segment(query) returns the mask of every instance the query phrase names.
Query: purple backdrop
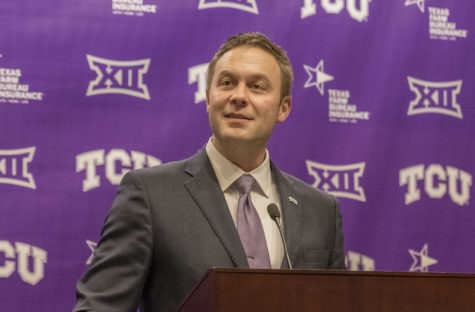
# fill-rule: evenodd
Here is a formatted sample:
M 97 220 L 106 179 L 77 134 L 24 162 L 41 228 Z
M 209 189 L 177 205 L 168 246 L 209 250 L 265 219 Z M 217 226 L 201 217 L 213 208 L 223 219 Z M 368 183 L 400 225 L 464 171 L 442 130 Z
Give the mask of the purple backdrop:
M 468 0 L 397 0 L 393 1 L 363 0 L 221 0 L 90 0 L 72 1 L 50 0 L 1 0 L 0 8 L 0 311 L 68 311 L 73 307 L 75 283 L 86 268 L 121 177 L 126 171 L 188 157 L 204 145 L 210 135 L 204 101 L 206 66 L 217 48 L 227 37 L 243 31 L 261 31 L 287 50 L 294 67 L 293 110 L 287 122 L 279 126 L 269 144 L 270 153 L 279 168 L 337 196 L 342 206 L 348 269 L 355 270 L 457 272 L 475 272 L 475 210 L 471 202 L 475 159 L 475 47 L 473 35 L 475 2 Z

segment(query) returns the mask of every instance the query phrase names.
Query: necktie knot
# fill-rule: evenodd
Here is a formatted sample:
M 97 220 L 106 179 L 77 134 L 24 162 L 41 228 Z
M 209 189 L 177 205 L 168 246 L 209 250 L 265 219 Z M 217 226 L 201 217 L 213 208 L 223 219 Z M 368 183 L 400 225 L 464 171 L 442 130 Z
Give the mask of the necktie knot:
M 235 185 L 239 193 L 245 195 L 245 194 L 249 194 L 255 181 L 255 180 L 251 175 L 247 174 L 244 174 L 238 178 L 235 182 Z

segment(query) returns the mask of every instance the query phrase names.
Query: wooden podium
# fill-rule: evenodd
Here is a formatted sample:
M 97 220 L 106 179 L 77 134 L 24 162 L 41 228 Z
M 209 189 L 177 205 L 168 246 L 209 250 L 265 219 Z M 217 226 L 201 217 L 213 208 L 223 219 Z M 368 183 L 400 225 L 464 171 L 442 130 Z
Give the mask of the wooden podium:
M 180 307 L 179 312 L 229 312 L 233 311 L 240 312 L 291 312 L 317 311 L 326 312 L 340 311 L 363 312 L 475 312 L 475 274 L 418 273 L 357 272 L 339 271 L 277 270 L 227 269 L 211 269 Z

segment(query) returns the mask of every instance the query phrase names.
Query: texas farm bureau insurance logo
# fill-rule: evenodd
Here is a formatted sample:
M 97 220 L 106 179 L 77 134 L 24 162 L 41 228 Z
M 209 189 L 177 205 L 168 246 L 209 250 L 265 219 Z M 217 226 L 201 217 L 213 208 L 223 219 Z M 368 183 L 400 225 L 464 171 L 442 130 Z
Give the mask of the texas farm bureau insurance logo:
M 409 103 L 409 107 L 407 113 L 408 116 L 412 115 L 430 113 L 436 113 L 450 116 L 462 119 L 463 117 L 460 105 L 457 101 L 457 95 L 460 93 L 462 85 L 462 80 L 449 81 L 445 82 L 439 82 L 427 81 L 408 76 L 409 89 L 415 94 L 415 98 Z
M 427 10 L 428 12 L 428 28 L 429 38 L 435 40 L 449 40 L 454 41 L 460 38 L 466 39 L 468 35 L 468 30 L 462 29 L 457 28 L 457 24 L 448 19 L 451 14 L 450 8 L 429 7 L 426 11 L 425 2 L 427 0 L 406 0 L 404 3 L 405 6 L 417 6 L 420 12 L 424 15 Z
M 328 89 L 328 113 L 330 122 L 351 123 L 356 123 L 360 120 L 370 120 L 370 112 L 358 110 L 358 105 L 349 103 L 350 94 L 350 90 L 340 89 Z M 320 60 L 316 66 L 303 65 L 308 77 L 304 85 L 304 88 L 308 88 L 315 87 L 321 96 L 325 96 L 325 84 L 335 80 L 334 76 L 325 71 L 324 66 L 324 60 Z
M 112 13 L 115 15 L 141 16 L 144 16 L 144 14 L 153 14 L 157 13 L 157 5 L 144 3 L 144 0 L 112 0 Z
M 320 0 L 321 6 L 327 14 L 340 14 L 345 7 L 345 1 L 346 3 L 346 9 L 349 16 L 355 20 L 359 22 L 367 21 L 369 14 L 369 4 L 372 0 Z M 317 14 L 317 4 L 318 0 L 303 0 L 303 5 L 301 8 L 301 20 Z
M 122 94 L 140 98 L 146 100 L 150 100 L 150 97 L 147 85 L 143 81 L 143 76 L 148 72 L 150 61 L 150 59 L 144 59 L 128 61 L 121 61 L 102 58 L 88 54 L 87 57 L 89 68 L 94 71 L 97 75 L 95 79 L 89 83 L 86 96 L 91 96 L 105 94 Z
M 245 11 L 251 13 L 255 14 L 259 14 L 257 5 L 256 0 L 200 0 L 198 6 L 199 10 L 205 9 L 220 8 L 228 8 Z
M 29 170 L 29 164 L 33 159 L 36 147 L 30 147 L 18 149 L 0 150 L 0 183 L 14 185 L 32 189 L 36 189 L 36 185 L 32 174 Z
M 365 162 L 345 165 L 330 165 L 307 160 L 306 163 L 308 173 L 314 177 L 316 181 L 311 185 L 316 188 L 321 189 L 337 197 L 347 198 L 363 202 L 366 202 L 366 198 L 364 190 L 360 184 L 360 180 L 363 175 L 365 167 Z
M 31 285 L 37 285 L 44 277 L 44 268 L 47 261 L 47 251 L 39 247 L 33 246 L 29 244 L 21 242 L 14 242 L 14 243 L 4 240 L 0 240 L 0 254 L 4 254 L 0 258 L 6 259 L 0 265 L 0 278 L 10 278 L 15 270 L 23 281 Z
M 36 91 L 32 91 L 29 84 L 21 81 L 21 79 L 24 73 L 21 68 L 8 68 L 0 67 L 0 103 L 28 104 L 32 101 L 42 101 L 45 94 L 42 92 Z

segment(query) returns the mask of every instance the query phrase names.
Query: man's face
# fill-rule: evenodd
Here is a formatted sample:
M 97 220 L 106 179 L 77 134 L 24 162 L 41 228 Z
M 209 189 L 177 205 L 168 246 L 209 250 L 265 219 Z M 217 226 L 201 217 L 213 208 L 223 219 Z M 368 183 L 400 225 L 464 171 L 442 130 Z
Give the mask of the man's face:
M 214 137 L 214 142 L 220 145 L 227 143 L 250 143 L 265 146 L 277 122 L 283 122 L 290 112 L 291 100 L 289 95 L 280 100 L 281 80 L 281 72 L 277 62 L 272 55 L 258 48 L 244 46 L 230 50 L 221 57 L 216 64 L 210 88 L 207 92 L 207 97 L 206 101 L 210 124 Z

